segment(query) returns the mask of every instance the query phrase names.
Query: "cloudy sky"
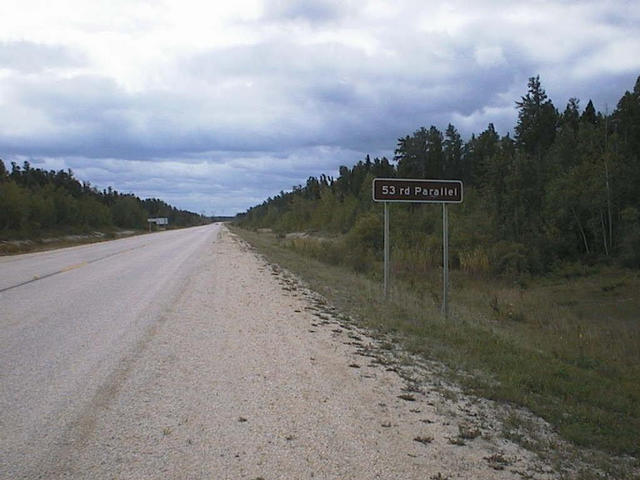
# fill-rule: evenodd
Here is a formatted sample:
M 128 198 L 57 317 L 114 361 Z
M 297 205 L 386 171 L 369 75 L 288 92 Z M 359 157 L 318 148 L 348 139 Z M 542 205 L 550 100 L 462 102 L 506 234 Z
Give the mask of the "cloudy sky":
M 71 168 L 81 180 L 146 197 L 159 197 L 180 208 L 224 216 L 236 213 L 322 173 L 335 174 L 340 164 L 351 165 L 366 156 L 392 156 L 397 139 L 423 126 L 454 124 L 466 138 L 493 122 L 502 135 L 513 128 L 516 115 L 513 102 L 526 93 L 527 78 L 539 74 L 544 88 L 561 111 L 570 97 L 579 97 L 583 108 L 591 97 L 599 110 L 613 110 L 624 90 L 631 90 L 640 72 L 640 4 L 637 0 L 531 1 L 327 0 L 293 1 L 277 0 L 0 0 L 0 156 L 6 163 L 27 161 L 46 169 Z

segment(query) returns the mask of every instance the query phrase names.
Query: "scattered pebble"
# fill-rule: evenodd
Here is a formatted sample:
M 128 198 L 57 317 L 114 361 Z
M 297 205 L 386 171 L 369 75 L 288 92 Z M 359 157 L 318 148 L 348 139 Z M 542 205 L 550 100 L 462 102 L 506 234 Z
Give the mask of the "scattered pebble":
M 426 445 L 427 444 L 431 443 L 433 441 L 433 437 L 429 436 L 418 436 L 414 438 L 414 441 L 421 443 Z
M 407 394 L 402 394 L 397 396 L 399 398 L 406 401 L 415 401 L 416 399 L 413 395 Z

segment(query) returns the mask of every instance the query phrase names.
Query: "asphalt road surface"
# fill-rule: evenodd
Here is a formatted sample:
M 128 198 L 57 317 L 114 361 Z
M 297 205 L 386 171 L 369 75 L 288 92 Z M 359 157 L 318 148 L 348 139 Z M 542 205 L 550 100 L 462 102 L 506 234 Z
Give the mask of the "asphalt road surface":
M 107 242 L 39 253 L 0 258 L 0 478 L 29 477 L 35 473 L 29 467 L 38 464 L 57 447 L 63 435 L 85 403 L 93 398 L 124 357 L 132 351 L 180 292 L 206 245 L 215 240 L 219 225 L 156 233 Z

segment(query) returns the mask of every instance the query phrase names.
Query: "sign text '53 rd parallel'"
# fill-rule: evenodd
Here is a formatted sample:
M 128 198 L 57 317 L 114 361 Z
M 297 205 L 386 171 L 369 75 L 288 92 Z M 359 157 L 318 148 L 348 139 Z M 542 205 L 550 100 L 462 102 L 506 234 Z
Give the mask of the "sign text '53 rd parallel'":
M 413 202 L 436 203 L 461 203 L 463 198 L 463 186 L 461 180 L 429 180 L 407 179 L 376 178 L 373 182 L 373 200 L 385 202 Z

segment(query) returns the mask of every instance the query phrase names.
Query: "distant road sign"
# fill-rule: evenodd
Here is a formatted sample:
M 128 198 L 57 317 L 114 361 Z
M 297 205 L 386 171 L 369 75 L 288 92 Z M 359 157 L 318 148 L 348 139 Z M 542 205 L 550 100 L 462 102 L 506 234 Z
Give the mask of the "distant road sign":
M 159 217 L 157 218 L 149 218 L 147 219 L 148 223 L 154 223 L 157 225 L 168 225 L 168 218 L 164 217 Z
M 375 178 L 373 181 L 373 200 L 380 202 L 408 202 L 431 203 L 461 203 L 463 199 L 463 185 L 461 180 L 432 180 L 410 179 Z

